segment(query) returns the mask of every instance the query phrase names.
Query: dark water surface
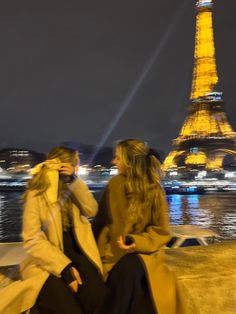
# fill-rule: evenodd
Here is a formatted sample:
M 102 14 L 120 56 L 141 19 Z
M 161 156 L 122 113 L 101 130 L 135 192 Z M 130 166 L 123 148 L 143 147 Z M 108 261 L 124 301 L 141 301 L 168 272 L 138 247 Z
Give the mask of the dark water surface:
M 214 194 L 196 195 L 168 195 L 167 198 L 169 205 L 170 222 L 173 224 L 191 224 L 210 229 L 217 232 L 219 234 L 225 239 L 236 239 L 236 193 L 228 192 L 219 192 Z M 0 191 L 0 242 L 12 242 L 21 240 L 22 214 L 22 192 L 4 192 Z M 97 199 L 99 199 L 101 195 L 102 191 L 95 191 L 94 194 Z

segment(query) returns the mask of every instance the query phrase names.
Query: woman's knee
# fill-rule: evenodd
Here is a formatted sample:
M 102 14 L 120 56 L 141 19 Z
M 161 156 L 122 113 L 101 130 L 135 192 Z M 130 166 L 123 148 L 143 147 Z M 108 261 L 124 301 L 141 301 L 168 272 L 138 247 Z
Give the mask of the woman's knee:
M 127 254 L 127 255 L 120 259 L 120 260 L 113 268 L 109 275 L 109 282 L 115 282 L 134 279 L 134 278 L 137 279 L 141 280 L 145 275 L 144 269 L 142 263 L 139 258 L 136 254 Z
M 143 272 L 143 266 L 137 254 L 128 254 L 121 258 L 121 259 L 117 264 L 117 268 L 118 268 L 123 271 L 130 274 L 138 272 Z
M 36 307 L 40 313 L 52 313 L 50 312 L 61 314 L 67 311 L 74 314 L 82 314 L 83 312 L 81 308 L 77 302 L 75 297 L 73 294 L 61 279 L 52 275 L 50 275 L 41 290 L 39 294 L 38 298 L 36 302 Z

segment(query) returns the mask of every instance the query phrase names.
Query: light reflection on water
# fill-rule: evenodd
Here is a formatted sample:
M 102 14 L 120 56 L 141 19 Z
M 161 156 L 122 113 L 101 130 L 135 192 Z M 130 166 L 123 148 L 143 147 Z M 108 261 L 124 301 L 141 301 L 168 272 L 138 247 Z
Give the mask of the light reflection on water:
M 176 224 L 189 224 L 198 225 L 199 227 L 208 228 L 216 232 L 226 239 L 236 239 L 236 193 L 229 193 L 222 193 L 199 195 L 168 195 L 167 197 L 169 205 L 170 217 L 171 223 Z
M 216 194 L 194 195 L 168 195 L 167 198 L 169 204 L 170 222 L 173 224 L 192 224 L 201 227 L 209 228 L 219 234 L 225 239 L 236 239 L 236 193 L 223 192 Z M 20 241 L 20 237 L 22 221 L 22 192 L 0 192 L 0 241 L 3 242 Z M 97 200 L 101 197 L 102 191 L 94 191 L 94 194 Z
M 2 192 L 1 190 L 0 195 L 0 243 L 5 241 L 10 242 L 19 241 L 20 237 L 22 222 L 22 192 L 15 191 L 13 192 Z

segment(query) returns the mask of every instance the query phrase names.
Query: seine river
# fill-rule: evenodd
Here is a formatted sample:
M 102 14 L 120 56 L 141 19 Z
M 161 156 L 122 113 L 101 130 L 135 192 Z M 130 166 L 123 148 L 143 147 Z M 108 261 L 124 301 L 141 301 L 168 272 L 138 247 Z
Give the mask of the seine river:
M 225 239 L 236 239 L 236 192 L 219 192 L 214 194 L 192 195 L 168 195 L 167 198 L 169 205 L 170 222 L 173 224 L 190 224 L 211 229 L 216 232 Z M 22 212 L 22 193 L 17 191 L 15 192 L 4 192 L 0 191 L 0 242 L 12 242 L 21 240 Z M 102 191 L 95 191 L 94 194 L 99 201 Z

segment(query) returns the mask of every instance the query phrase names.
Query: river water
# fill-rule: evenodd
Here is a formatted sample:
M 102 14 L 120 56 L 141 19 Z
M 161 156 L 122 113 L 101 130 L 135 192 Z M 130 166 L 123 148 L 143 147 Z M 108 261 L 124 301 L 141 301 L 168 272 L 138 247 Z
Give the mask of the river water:
M 214 194 L 192 195 L 168 195 L 167 197 L 169 208 L 170 222 L 173 224 L 187 224 L 196 225 L 204 228 L 208 228 L 216 232 L 225 239 L 236 239 L 236 192 L 219 192 Z M 0 191 L 0 242 L 12 242 L 21 240 L 22 214 L 22 192 L 17 191 L 5 192 Z M 95 196 L 99 201 L 102 191 L 94 191 Z

